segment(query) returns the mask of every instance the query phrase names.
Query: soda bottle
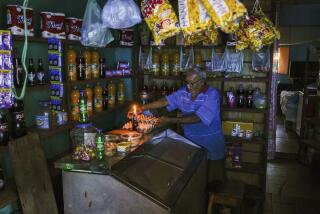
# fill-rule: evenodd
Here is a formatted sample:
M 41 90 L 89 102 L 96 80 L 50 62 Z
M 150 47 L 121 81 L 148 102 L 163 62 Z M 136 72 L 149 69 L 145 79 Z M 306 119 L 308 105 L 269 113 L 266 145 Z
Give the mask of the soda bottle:
M 23 102 L 22 100 L 18 100 L 16 99 L 11 109 L 12 117 L 12 137 L 14 138 L 18 138 L 23 136 L 27 134 L 26 127 L 24 117 L 24 107 Z
M 103 90 L 102 96 L 103 98 L 103 108 L 105 111 L 108 107 L 108 85 L 106 84 Z
M 41 85 L 45 84 L 45 80 L 44 76 L 45 76 L 43 65 L 42 60 L 40 57 L 38 60 L 37 78 L 37 84 Z
M 110 108 L 114 107 L 115 103 L 115 95 L 116 97 L 115 88 L 115 84 L 111 81 L 109 85 L 108 86 L 108 107 Z
M 98 79 L 100 77 L 99 60 L 100 57 L 98 52 L 97 49 L 94 49 L 94 51 L 92 51 L 91 56 L 91 65 L 92 79 Z
M 23 69 L 20 58 L 16 58 L 12 59 L 14 60 L 14 65 L 13 63 L 14 70 L 13 74 L 14 78 L 14 84 L 16 88 L 21 88 L 23 86 L 24 76 Z
M 80 113 L 79 118 L 79 122 L 82 123 L 87 123 L 88 121 L 88 119 L 87 104 L 85 96 L 85 92 L 82 90 L 80 91 L 79 106 Z
M 152 57 L 152 74 L 157 76 L 158 74 L 159 76 L 160 70 L 160 58 L 158 53 L 157 52 L 153 52 Z
M 104 145 L 105 139 L 104 141 L 104 136 L 101 129 L 97 129 L 96 140 L 96 156 L 97 160 L 103 160 L 105 155 L 105 149 Z
M 101 78 L 105 78 L 106 76 L 106 67 L 105 58 L 100 58 L 99 61 L 99 77 Z
M 95 112 L 99 112 L 103 111 L 103 101 L 102 92 L 102 88 L 99 82 L 98 82 L 94 89 L 95 98 L 94 99 L 94 104 Z
M 87 101 L 87 110 L 89 118 L 91 115 L 92 117 L 93 111 L 93 91 L 89 84 L 87 84 L 85 89 L 85 93 Z
M 164 76 L 168 76 L 169 74 L 169 55 L 167 51 L 165 51 L 162 53 L 161 60 L 161 74 Z
M 86 46 L 85 51 L 83 51 L 82 57 L 84 60 L 85 75 L 85 79 L 88 80 L 90 80 L 92 78 L 91 63 L 91 53 L 87 47 Z
M 34 67 L 33 63 L 33 59 L 31 58 L 29 58 L 28 74 L 28 85 L 31 86 L 35 86 L 36 82 L 36 76 Z
M 117 97 L 118 101 L 119 104 L 123 104 L 125 101 L 125 86 L 123 81 L 120 81 L 118 85 Z
M 173 76 L 179 76 L 180 68 L 180 53 L 177 51 L 176 51 L 173 56 L 173 65 L 172 72 Z
M 240 83 L 239 88 L 237 92 L 238 102 L 238 107 L 244 107 L 245 103 L 245 98 L 244 89 L 242 83 L 241 85 Z
M 77 65 L 76 52 L 72 49 L 71 45 L 70 48 L 67 52 L 67 75 L 68 81 L 73 82 L 73 81 L 77 81 Z
M 251 84 L 250 84 L 248 88 L 247 95 L 247 106 L 248 108 L 252 108 L 253 106 L 253 88 Z
M 80 93 L 76 86 L 74 86 L 73 90 L 72 90 L 70 95 L 71 103 L 71 120 L 74 121 L 79 121 L 79 115 L 80 111 L 79 106 L 79 101 Z
M 7 113 L 5 108 L 4 108 L 0 110 L 0 145 L 3 146 L 7 146 L 9 141 L 9 133 L 8 122 Z
M 80 58 L 77 58 L 77 80 L 85 80 L 85 74 L 84 59 L 82 57 L 78 57 Z

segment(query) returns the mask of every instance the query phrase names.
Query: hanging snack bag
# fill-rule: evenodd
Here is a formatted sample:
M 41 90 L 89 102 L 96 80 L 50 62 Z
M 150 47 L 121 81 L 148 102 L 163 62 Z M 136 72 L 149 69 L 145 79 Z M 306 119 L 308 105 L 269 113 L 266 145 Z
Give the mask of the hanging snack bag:
M 177 17 L 173 9 L 168 0 L 155 1 L 151 0 L 143 0 L 141 4 L 141 8 L 142 14 L 147 24 L 153 35 L 154 39 L 156 45 L 160 45 L 161 41 L 175 35 L 180 31 Z

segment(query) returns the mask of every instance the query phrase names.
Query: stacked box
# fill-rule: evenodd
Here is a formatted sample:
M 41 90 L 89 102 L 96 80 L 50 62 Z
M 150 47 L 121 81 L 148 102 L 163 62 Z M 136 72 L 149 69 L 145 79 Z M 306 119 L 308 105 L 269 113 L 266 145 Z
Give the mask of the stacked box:
M 13 80 L 13 73 L 12 52 L 12 41 L 11 32 L 6 30 L 0 30 L 0 109 L 5 108 L 10 108 L 13 104 L 13 96 L 11 88 L 12 88 Z

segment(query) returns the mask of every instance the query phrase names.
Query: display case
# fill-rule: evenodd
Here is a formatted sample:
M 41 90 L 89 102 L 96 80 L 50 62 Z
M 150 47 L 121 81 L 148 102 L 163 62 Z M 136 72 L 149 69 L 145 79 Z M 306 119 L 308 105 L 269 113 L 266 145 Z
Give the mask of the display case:
M 206 151 L 201 147 L 181 136 L 171 130 L 166 130 L 154 135 L 152 133 L 145 143 L 122 159 L 115 157 L 110 157 L 119 161 L 111 161 L 110 158 L 102 162 L 92 162 L 93 166 L 89 163 L 83 163 L 87 166 L 81 168 L 81 162 L 75 164 L 69 159 L 61 159 L 56 163 L 56 167 L 60 167 L 64 169 L 63 174 L 63 183 L 64 205 L 65 213 L 108 213 L 112 214 L 135 213 L 139 214 L 144 213 L 204 213 L 204 208 L 206 205 Z M 67 170 L 66 166 L 71 167 Z M 69 164 L 67 160 L 71 161 Z

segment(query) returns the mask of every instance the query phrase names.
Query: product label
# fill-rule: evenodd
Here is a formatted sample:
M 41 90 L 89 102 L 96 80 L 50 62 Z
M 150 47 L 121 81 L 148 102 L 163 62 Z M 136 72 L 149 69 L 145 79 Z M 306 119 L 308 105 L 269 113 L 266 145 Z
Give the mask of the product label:
M 8 130 L 8 124 L 7 123 L 4 123 L 0 124 L 0 131 L 3 132 L 9 131 Z
M 95 108 L 101 108 L 102 106 L 102 101 L 104 101 L 100 98 L 95 98 L 94 100 Z
M 39 72 L 38 74 L 37 72 L 37 76 L 38 80 L 42 82 L 44 78 L 44 73 L 43 72 Z
M 15 120 L 18 122 L 23 122 L 24 120 L 24 112 L 23 111 L 21 112 L 17 112 L 13 113 L 15 114 Z
M 28 73 L 28 79 L 30 82 L 34 82 L 35 74 L 33 73 Z
M 36 118 L 36 122 L 37 128 L 42 129 L 48 129 L 50 128 L 49 123 L 49 115 L 37 115 Z

